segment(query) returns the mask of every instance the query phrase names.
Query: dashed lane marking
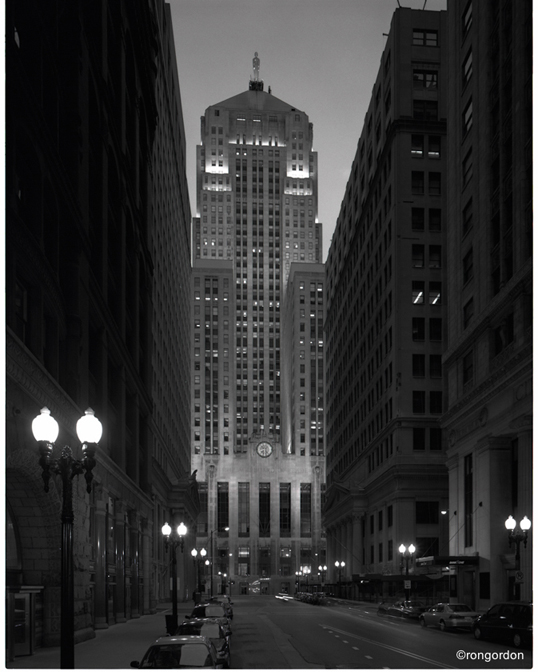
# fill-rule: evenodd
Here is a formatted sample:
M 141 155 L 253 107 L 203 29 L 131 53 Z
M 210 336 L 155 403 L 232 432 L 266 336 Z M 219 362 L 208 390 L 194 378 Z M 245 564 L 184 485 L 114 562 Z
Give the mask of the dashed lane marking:
M 445 664 L 439 662 L 387 644 L 374 641 L 371 639 L 367 638 L 326 625 L 320 624 L 320 627 L 332 633 L 339 633 L 345 636 L 372 644 L 374 645 L 420 661 L 428 663 L 444 669 L 459 669 L 453 666 Z

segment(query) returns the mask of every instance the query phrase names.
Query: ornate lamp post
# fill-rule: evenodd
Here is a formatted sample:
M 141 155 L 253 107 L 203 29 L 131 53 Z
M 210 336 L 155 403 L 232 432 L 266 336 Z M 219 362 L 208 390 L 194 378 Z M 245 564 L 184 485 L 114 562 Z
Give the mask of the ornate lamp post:
M 297 571 L 295 572 L 296 578 L 296 593 L 299 592 L 300 592 L 300 586 L 301 588 L 300 581 L 301 579 L 299 578 L 303 575 L 302 571 Z
M 32 430 L 35 440 L 39 443 L 40 463 L 45 492 L 49 491 L 51 472 L 61 476 L 63 497 L 61 517 L 62 527 L 61 564 L 61 625 L 60 664 L 62 669 L 74 669 L 74 578 L 73 555 L 73 524 L 74 520 L 73 503 L 73 490 L 72 481 L 74 477 L 85 472 L 86 486 L 87 493 L 91 492 L 91 485 L 93 478 L 92 471 L 96 464 L 95 457 L 96 448 L 102 436 L 102 426 L 91 408 L 87 409 L 84 416 L 78 420 L 76 427 L 77 435 L 82 445 L 83 460 L 74 459 L 72 449 L 68 446 L 64 446 L 59 459 L 52 457 L 54 445 L 59 433 L 59 425 L 45 406 L 32 423 Z
M 341 578 L 342 570 L 345 566 L 345 562 L 343 561 L 337 561 L 339 560 L 335 561 L 335 566 L 337 567 L 338 573 L 338 596 L 341 597 Z
M 321 576 L 322 592 L 324 592 L 324 586 L 325 578 L 327 570 L 327 566 L 325 565 L 319 565 L 318 568 L 319 573 L 320 571 Z
M 406 577 L 410 576 L 409 575 L 409 561 L 415 552 L 417 548 L 411 543 L 407 549 L 404 544 L 400 544 L 399 551 L 402 555 L 402 568 L 403 566 L 403 559 L 405 558 L 406 573 Z M 410 598 L 410 587 L 408 587 L 410 584 L 409 579 L 406 578 L 405 583 L 405 598 L 407 602 Z
M 192 548 L 191 554 L 195 563 L 196 569 L 196 580 L 197 592 L 199 593 L 203 592 L 201 588 L 200 575 L 200 564 L 203 563 L 204 559 L 208 552 L 203 547 L 199 552 L 196 548 Z
M 527 545 L 528 532 L 531 527 L 531 522 L 526 515 L 519 523 L 520 530 L 516 531 L 516 526 L 517 524 L 514 518 L 510 515 L 505 522 L 505 526 L 508 531 L 508 536 L 509 548 L 511 548 L 513 543 L 515 544 L 516 548 L 515 558 L 516 582 L 519 584 L 523 582 L 523 576 L 520 570 L 521 566 L 520 546 L 522 541 L 525 549 Z
M 172 603 L 173 611 L 171 621 L 167 616 L 167 631 L 170 635 L 174 635 L 176 631 L 178 623 L 177 567 L 177 560 L 176 549 L 179 547 L 182 553 L 184 549 L 184 537 L 187 533 L 187 526 L 183 523 L 179 524 L 175 531 L 175 534 L 172 538 L 172 529 L 168 523 L 165 523 L 162 528 L 162 533 L 164 537 L 164 541 L 166 550 L 170 547 L 172 551 Z
M 311 568 L 308 566 L 304 566 L 303 569 L 303 573 L 306 577 L 306 591 L 308 594 L 309 590 L 309 576 L 311 572 Z

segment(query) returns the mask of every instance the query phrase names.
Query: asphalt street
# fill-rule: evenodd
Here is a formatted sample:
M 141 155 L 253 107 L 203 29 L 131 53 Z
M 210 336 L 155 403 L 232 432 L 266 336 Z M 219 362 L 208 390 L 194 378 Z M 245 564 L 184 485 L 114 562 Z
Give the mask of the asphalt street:
M 415 622 L 378 616 L 376 605 L 334 601 L 328 606 L 311 605 L 295 601 L 286 602 L 271 596 L 234 596 L 234 619 L 232 625 L 232 667 L 238 669 L 388 669 L 527 669 L 532 667 L 532 652 L 528 650 L 519 651 L 501 644 L 475 640 L 469 632 L 441 632 L 434 628 L 423 629 Z M 148 646 L 160 636 L 165 635 L 165 613 L 171 613 L 170 605 L 161 605 L 159 612 L 97 631 L 95 638 L 75 646 L 75 664 L 77 669 L 127 669 L 132 660 L 140 660 Z M 15 669 L 59 669 L 60 648 L 39 649 L 34 656 L 18 657 L 5 667 Z M 192 602 L 179 604 L 179 617 L 191 611 Z

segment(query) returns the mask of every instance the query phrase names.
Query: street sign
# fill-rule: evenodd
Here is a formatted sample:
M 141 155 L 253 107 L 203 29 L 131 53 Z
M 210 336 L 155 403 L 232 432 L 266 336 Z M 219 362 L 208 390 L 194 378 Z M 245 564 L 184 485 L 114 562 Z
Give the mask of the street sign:
M 404 589 L 406 590 L 411 589 L 411 580 L 404 580 Z

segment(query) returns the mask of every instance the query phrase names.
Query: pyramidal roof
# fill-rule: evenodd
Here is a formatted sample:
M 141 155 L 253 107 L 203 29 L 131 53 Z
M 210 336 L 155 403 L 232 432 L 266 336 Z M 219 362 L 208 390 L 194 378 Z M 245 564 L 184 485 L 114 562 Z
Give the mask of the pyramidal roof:
M 285 112 L 296 111 L 295 107 L 279 99 L 272 95 L 270 86 L 268 94 L 263 91 L 264 85 L 259 75 L 260 65 L 260 60 L 258 57 L 258 52 L 256 52 L 252 63 L 253 67 L 249 85 L 249 90 L 227 99 L 211 107 L 219 107 L 227 109 L 246 110 L 252 110 L 262 112 Z
M 264 111 L 287 112 L 295 110 L 295 107 L 277 98 L 271 94 L 260 90 L 249 90 L 244 92 L 223 101 L 211 107 L 219 107 L 229 109 L 246 109 L 263 112 Z

